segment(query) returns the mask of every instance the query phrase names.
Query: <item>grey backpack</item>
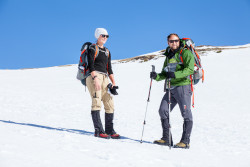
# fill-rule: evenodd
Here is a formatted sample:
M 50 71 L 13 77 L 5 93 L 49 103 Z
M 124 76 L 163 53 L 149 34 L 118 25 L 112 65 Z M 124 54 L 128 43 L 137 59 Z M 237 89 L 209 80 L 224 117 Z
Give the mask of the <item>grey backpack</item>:
M 99 54 L 99 49 L 97 45 L 95 44 L 90 43 L 92 42 L 88 42 L 84 43 L 81 49 L 81 54 L 78 66 L 78 69 L 76 78 L 81 81 L 81 82 L 85 87 L 86 85 L 86 78 L 90 75 L 88 63 L 88 56 L 89 50 L 91 46 L 94 46 L 95 50 L 94 58 L 94 62 L 95 60 Z M 108 56 L 109 58 L 109 51 L 106 47 L 106 53 Z

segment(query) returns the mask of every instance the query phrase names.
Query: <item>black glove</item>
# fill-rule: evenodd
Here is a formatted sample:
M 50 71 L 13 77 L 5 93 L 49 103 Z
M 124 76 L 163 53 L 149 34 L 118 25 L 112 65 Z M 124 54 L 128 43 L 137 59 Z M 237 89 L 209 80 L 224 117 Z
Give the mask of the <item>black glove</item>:
M 175 78 L 175 76 L 174 72 L 166 72 L 166 77 L 167 79 L 171 78 Z
M 111 83 L 109 83 L 107 87 L 108 87 L 108 88 L 111 93 L 111 94 L 116 95 L 118 95 L 117 91 L 115 90 L 118 89 L 118 86 L 113 86 L 113 88 Z
M 157 73 L 155 72 L 150 72 L 150 78 L 152 79 L 156 79 L 157 75 Z

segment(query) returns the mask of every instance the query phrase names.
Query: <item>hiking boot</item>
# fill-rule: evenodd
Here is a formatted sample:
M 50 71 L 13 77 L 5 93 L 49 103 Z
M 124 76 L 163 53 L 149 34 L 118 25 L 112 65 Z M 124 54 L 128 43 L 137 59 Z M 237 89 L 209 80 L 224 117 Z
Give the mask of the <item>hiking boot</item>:
M 184 142 L 181 142 L 177 143 L 175 146 L 174 144 L 174 148 L 178 148 L 189 149 L 190 145 L 188 144 L 182 143 Z
M 103 128 L 100 116 L 100 111 L 98 110 L 94 110 L 96 111 L 91 111 L 92 118 L 95 130 L 95 132 L 94 136 L 97 137 L 108 139 L 111 137 L 105 133 Z
M 93 136 L 106 139 L 110 139 L 110 136 L 105 133 L 95 133 L 95 135 Z
M 120 139 L 120 135 L 116 133 L 113 127 L 113 123 L 114 113 L 105 113 L 105 130 L 106 134 L 111 135 L 109 136 L 113 139 Z
M 165 140 L 161 139 L 160 140 L 156 140 L 152 143 L 160 145 L 169 146 L 169 142 Z M 171 145 L 172 146 L 173 146 L 172 142 Z
M 113 134 L 109 136 L 113 139 L 120 139 L 120 135 L 116 133 Z

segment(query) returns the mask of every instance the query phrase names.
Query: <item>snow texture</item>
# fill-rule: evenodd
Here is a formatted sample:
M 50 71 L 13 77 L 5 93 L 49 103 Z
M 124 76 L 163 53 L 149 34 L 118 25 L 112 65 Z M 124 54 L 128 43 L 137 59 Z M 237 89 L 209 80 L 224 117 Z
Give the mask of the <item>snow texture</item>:
M 195 108 L 192 108 L 194 123 L 191 139 L 191 146 L 189 150 L 181 149 L 170 149 L 168 147 L 151 144 L 155 140 L 161 138 L 162 130 L 158 110 L 161 100 L 164 94 L 163 89 L 164 81 L 160 82 L 153 81 L 143 140 L 142 145 L 140 142 L 143 123 L 145 113 L 150 82 L 149 74 L 151 70 L 151 65 L 156 65 L 156 71 L 160 73 L 165 57 L 143 63 L 133 62 L 113 64 L 113 69 L 119 90 L 119 95 L 114 97 L 115 103 L 115 116 L 114 123 L 116 131 L 123 136 L 121 140 L 107 140 L 94 137 L 90 109 L 91 103 L 89 93 L 76 78 L 77 65 L 36 69 L 18 70 L 0 70 L 1 85 L 0 90 L 0 167 L 53 167 L 58 166 L 62 167 L 105 166 L 135 167 L 140 166 L 148 167 L 152 166 L 185 167 L 217 167 L 221 166 L 234 167 L 250 167 L 250 161 L 250 108 L 249 104 L 250 94 L 250 65 L 250 45 L 244 45 L 244 47 L 224 50 L 220 53 L 210 52 L 206 56 L 202 56 L 202 62 L 205 72 L 205 82 L 195 86 Z M 178 105 L 171 113 L 172 130 L 174 143 L 178 143 L 181 137 L 183 120 Z M 104 122 L 104 109 L 101 114 Z

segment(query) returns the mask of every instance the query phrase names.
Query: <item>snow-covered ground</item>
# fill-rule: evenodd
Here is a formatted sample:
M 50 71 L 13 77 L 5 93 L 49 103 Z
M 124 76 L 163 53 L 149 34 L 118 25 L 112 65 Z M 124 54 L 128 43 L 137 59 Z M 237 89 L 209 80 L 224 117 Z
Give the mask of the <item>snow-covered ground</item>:
M 113 64 L 113 69 L 119 90 L 119 95 L 115 97 L 115 130 L 124 137 L 120 140 L 93 138 L 93 126 L 90 111 L 90 98 L 89 94 L 76 78 L 77 65 L 69 66 L 22 70 L 0 70 L 0 167 L 53 167 L 114 166 L 112 165 L 124 167 L 134 166 L 203 167 L 219 167 L 223 166 L 232 167 L 250 167 L 250 161 L 250 83 L 250 65 L 250 46 L 245 44 L 243 49 L 224 50 L 220 53 L 210 52 L 201 58 L 205 71 L 205 82 L 198 84 L 195 88 L 195 108 L 193 109 L 194 125 L 191 138 L 191 146 L 190 150 L 176 149 L 170 149 L 168 147 L 151 144 L 155 140 L 161 138 L 162 130 L 158 110 L 162 96 L 164 95 L 163 88 L 164 81 L 160 82 L 153 81 L 144 134 L 144 144 L 140 143 L 142 129 L 150 81 L 149 74 L 152 65 L 156 65 L 156 71 L 160 73 L 164 58 L 141 63 L 135 62 Z M 179 142 L 182 131 L 182 118 L 177 105 L 171 114 L 172 131 L 174 143 Z M 102 120 L 105 113 L 102 109 Z

